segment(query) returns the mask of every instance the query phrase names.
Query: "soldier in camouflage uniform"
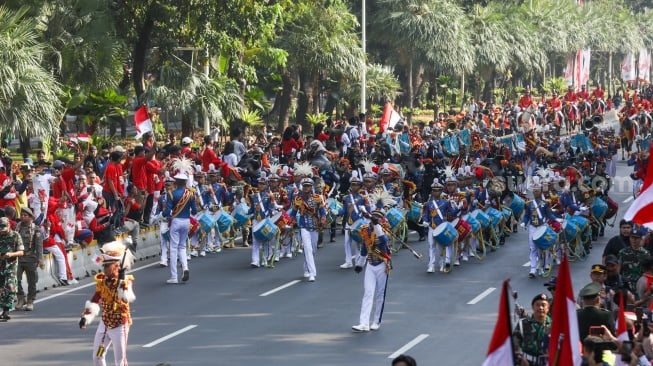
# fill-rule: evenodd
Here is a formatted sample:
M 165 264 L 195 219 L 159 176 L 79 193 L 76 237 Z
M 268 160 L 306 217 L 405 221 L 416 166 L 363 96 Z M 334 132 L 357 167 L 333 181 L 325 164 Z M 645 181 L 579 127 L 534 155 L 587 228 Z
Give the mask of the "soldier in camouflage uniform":
M 513 333 L 513 342 L 517 356 L 520 360 L 522 366 L 533 366 L 546 365 L 548 360 L 547 355 L 548 345 L 551 326 L 551 318 L 549 317 L 550 301 L 546 294 L 543 293 L 536 296 L 532 301 L 532 305 L 533 315 L 520 319 Z
M 17 257 L 23 256 L 23 246 L 22 241 L 19 235 L 10 229 L 9 218 L 3 217 L 0 220 L 0 305 L 3 311 L 0 315 L 0 320 L 5 321 L 10 320 L 9 312 L 16 300 L 16 290 L 17 284 L 16 275 Z
M 623 249 L 619 252 L 619 261 L 624 283 L 632 294 L 637 295 L 636 286 L 637 281 L 643 273 L 640 263 L 644 259 L 651 255 L 643 246 L 643 240 L 644 230 L 638 226 L 634 226 L 629 240 L 630 242 L 630 246 Z
M 37 225 L 33 223 L 34 217 L 34 213 L 26 207 L 21 210 L 21 219 L 15 228 L 15 232 L 19 234 L 23 244 L 24 250 L 24 255 L 18 261 L 17 271 L 18 293 L 17 291 L 18 300 L 16 306 L 16 310 L 23 310 L 32 311 L 36 293 L 36 287 L 38 280 L 38 266 L 43 264 L 43 234 L 41 230 Z M 28 286 L 26 299 L 22 284 L 23 273 L 26 277 Z

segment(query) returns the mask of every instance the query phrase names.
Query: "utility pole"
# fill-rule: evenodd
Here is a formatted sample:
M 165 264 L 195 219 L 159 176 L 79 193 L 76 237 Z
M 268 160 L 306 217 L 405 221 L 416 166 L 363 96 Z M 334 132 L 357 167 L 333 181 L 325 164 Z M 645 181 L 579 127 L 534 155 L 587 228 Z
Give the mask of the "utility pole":
M 208 78 L 209 76 L 210 65 L 209 60 L 209 53 L 208 44 L 205 48 L 204 52 L 203 71 L 206 77 Z M 202 105 L 203 109 L 204 121 L 204 136 L 209 135 L 210 133 L 210 123 L 207 111 L 204 105 Z
M 363 57 L 362 64 L 361 87 L 361 94 L 360 109 L 360 113 L 366 113 L 366 0 L 362 0 L 362 45 Z

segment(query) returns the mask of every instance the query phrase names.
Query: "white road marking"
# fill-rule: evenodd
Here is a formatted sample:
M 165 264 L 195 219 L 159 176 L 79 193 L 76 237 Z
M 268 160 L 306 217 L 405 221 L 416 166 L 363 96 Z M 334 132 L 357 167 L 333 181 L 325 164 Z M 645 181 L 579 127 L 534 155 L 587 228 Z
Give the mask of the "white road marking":
M 393 359 L 402 354 L 404 354 L 416 345 L 418 344 L 428 337 L 429 337 L 429 334 L 421 334 L 415 338 L 411 341 L 392 354 L 388 356 L 389 359 Z
M 525 267 L 529 267 L 530 266 L 530 262 L 527 262 L 521 266 Z
M 493 287 L 490 287 L 473 299 L 466 304 L 471 305 L 473 305 L 477 303 L 491 293 L 497 289 Z
M 60 292 L 43 298 L 35 300 L 34 303 L 39 303 L 45 301 L 64 295 L 74 292 L 78 290 L 97 285 L 94 283 L 96 282 L 92 282 L 87 284 L 72 288 L 65 291 Z M 133 273 L 143 269 L 158 265 L 159 265 L 159 262 L 155 262 L 126 272 L 127 273 Z M 98 269 L 99 272 L 102 269 Z
M 172 333 L 156 340 L 143 346 L 143 348 L 150 348 L 156 345 L 174 337 L 178 335 L 188 331 L 198 326 L 196 325 L 190 325 L 186 327 Z
M 633 200 L 634 199 L 633 196 L 631 196 L 629 197 L 623 201 L 623 203 L 627 203 Z
M 260 297 L 264 297 L 275 293 L 286 288 L 291 286 L 302 281 L 298 280 L 293 280 L 283 285 L 271 290 L 266 292 L 259 295 Z

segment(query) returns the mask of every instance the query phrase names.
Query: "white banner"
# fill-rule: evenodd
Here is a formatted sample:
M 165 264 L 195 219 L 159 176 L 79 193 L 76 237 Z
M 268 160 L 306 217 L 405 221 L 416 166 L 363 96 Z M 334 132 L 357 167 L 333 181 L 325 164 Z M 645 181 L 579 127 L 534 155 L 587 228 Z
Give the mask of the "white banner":
M 635 61 L 633 53 L 629 53 L 625 55 L 623 60 L 621 64 L 621 68 L 622 80 L 626 82 L 633 82 L 636 80 L 636 76 Z
M 574 73 L 574 57 L 570 57 L 567 62 L 567 66 L 564 70 L 564 77 L 566 81 L 566 85 L 569 86 L 573 85 Z
M 581 65 L 579 69 L 580 73 L 579 78 L 579 84 L 576 86 L 579 88 L 583 85 L 587 84 L 589 80 L 590 70 L 590 61 L 591 53 L 589 48 L 581 51 Z
M 650 76 L 651 56 L 650 52 L 646 49 L 641 49 L 639 54 L 638 69 L 638 80 L 642 82 L 649 83 L 650 81 Z

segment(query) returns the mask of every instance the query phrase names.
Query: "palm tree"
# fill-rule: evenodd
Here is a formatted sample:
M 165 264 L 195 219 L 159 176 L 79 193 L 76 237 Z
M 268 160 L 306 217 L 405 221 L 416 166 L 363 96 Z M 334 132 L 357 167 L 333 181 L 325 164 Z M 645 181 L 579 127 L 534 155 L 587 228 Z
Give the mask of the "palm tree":
M 317 96 L 319 91 L 318 80 L 319 73 L 326 73 L 336 78 L 341 77 L 352 79 L 358 78 L 362 67 L 362 62 L 365 62 L 359 39 L 355 32 L 358 23 L 355 17 L 348 10 L 343 0 L 306 1 L 298 6 L 297 16 L 286 28 L 279 37 L 278 46 L 288 52 L 288 69 L 283 71 L 282 75 L 289 79 L 285 81 L 282 96 L 289 100 L 291 93 L 287 88 L 292 88 L 292 75 L 297 75 L 299 79 L 299 93 L 297 115 L 298 122 L 305 123 L 306 114 L 316 112 Z M 287 111 L 280 110 L 280 118 L 285 115 Z M 281 103 L 286 109 L 291 103 Z
M 185 65 L 170 61 L 164 63 L 161 69 L 159 79 L 153 82 L 145 92 L 146 100 L 155 100 L 158 104 L 168 107 L 175 107 L 182 112 L 182 132 L 184 136 L 192 136 L 194 129 L 193 121 L 198 121 L 199 117 L 205 115 L 219 126 L 223 128 L 228 128 L 227 122 L 240 117 L 242 112 L 242 100 L 239 93 L 238 85 L 232 80 L 220 76 L 213 78 L 208 77 L 196 71 Z
M 459 72 L 471 69 L 473 62 L 469 53 L 468 33 L 464 28 L 465 19 L 462 8 L 450 1 L 444 0 L 379 0 L 378 5 L 378 13 L 372 15 L 374 31 L 370 31 L 370 37 L 376 37 L 376 41 L 385 45 L 385 49 L 391 54 L 391 58 L 406 71 L 406 76 L 399 79 L 407 81 L 406 87 L 408 108 L 412 111 L 415 98 L 415 80 L 423 74 L 424 66 L 428 63 L 433 63 L 432 68 L 448 70 Z
M 44 142 L 57 135 L 59 124 L 63 116 L 63 108 L 59 97 L 63 94 L 60 86 L 49 72 L 43 68 L 42 63 L 44 55 L 44 45 L 38 41 L 39 34 L 36 29 L 35 20 L 24 18 L 28 8 L 22 8 L 17 11 L 11 11 L 4 7 L 0 7 L 0 133 L 18 135 L 24 141 L 29 141 L 29 136 L 40 136 Z M 23 155 L 27 157 L 27 149 L 23 145 Z

